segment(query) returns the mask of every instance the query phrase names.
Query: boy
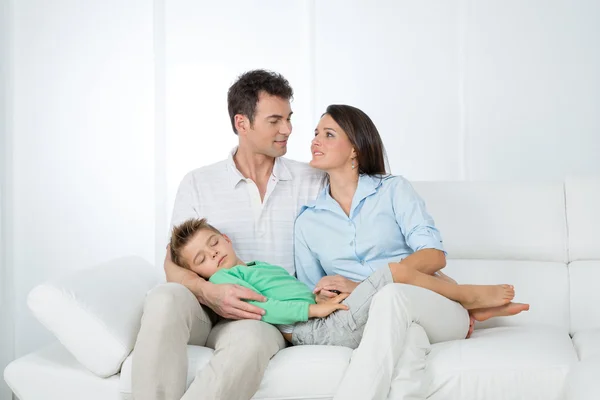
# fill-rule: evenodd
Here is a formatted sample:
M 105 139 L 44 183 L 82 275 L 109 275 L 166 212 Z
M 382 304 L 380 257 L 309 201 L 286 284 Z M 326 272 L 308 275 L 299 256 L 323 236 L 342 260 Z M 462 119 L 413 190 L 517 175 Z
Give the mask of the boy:
M 188 269 L 215 284 L 237 284 L 255 291 L 267 297 L 267 302 L 249 302 L 266 310 L 263 321 L 277 326 L 288 341 L 294 344 L 312 344 L 337 345 L 356 348 L 360 342 L 363 329 L 368 317 L 368 312 L 371 298 L 382 286 L 379 271 L 374 272 L 368 279 L 359 284 L 351 294 L 343 293 L 325 302 L 316 303 L 315 296 L 307 286 L 292 276 L 283 268 L 263 262 L 257 261 L 246 263 L 237 257 L 230 239 L 208 223 L 206 219 L 190 219 L 173 229 L 170 245 L 171 257 L 176 264 Z M 504 285 L 506 289 L 504 304 L 484 309 L 472 310 L 471 315 L 472 320 L 484 320 L 494 316 L 513 315 L 528 309 L 529 305 L 510 303 L 515 294 L 510 286 Z M 461 291 L 470 291 L 470 285 L 459 286 Z M 424 287 L 435 291 L 436 287 Z M 347 304 L 353 305 L 350 310 Z M 341 303 L 347 298 L 346 304 Z

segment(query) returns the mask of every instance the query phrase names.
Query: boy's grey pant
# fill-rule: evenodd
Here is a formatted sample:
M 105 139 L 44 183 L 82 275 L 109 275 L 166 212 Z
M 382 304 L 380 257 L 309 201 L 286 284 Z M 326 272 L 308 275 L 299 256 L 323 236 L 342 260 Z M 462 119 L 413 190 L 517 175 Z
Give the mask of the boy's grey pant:
M 356 349 L 361 341 L 364 328 L 367 322 L 372 298 L 380 289 L 393 282 L 390 268 L 380 268 L 360 284 L 356 288 L 342 303 L 348 306 L 350 310 L 339 310 L 324 318 L 309 319 L 308 321 L 295 324 L 292 334 L 292 344 L 297 345 L 330 345 L 343 346 Z

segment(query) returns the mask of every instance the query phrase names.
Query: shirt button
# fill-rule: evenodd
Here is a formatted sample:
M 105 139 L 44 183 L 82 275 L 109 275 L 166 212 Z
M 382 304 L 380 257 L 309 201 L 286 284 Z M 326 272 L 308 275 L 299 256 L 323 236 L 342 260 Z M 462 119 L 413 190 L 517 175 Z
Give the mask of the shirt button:
M 352 245 L 350 246 L 354 245 L 354 241 L 352 241 L 354 240 L 350 241 L 349 245 Z
M 365 263 L 365 261 L 363 260 L 361 260 L 361 265 L 364 265 Z

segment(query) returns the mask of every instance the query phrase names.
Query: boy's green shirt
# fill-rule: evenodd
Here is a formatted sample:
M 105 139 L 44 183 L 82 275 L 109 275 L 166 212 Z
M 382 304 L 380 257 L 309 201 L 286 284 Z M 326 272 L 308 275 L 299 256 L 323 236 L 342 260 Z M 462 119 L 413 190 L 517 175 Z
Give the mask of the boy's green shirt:
M 298 280 L 281 267 L 258 261 L 253 261 L 246 266 L 240 265 L 227 269 L 221 269 L 211 276 L 209 282 L 217 284 L 237 284 L 253 290 L 267 298 L 266 302 L 247 301 L 251 304 L 258 306 L 266 311 L 262 321 L 273 324 L 290 324 L 308 320 L 309 304 L 315 304 L 315 296 L 307 286 Z

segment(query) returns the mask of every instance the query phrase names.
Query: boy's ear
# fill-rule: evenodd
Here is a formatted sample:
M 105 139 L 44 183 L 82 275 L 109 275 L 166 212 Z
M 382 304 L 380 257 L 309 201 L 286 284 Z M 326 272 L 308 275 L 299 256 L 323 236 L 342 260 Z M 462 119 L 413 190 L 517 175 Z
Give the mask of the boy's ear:
M 227 242 L 231 243 L 231 241 L 229 237 L 225 234 L 222 234 L 223 238 L 224 237 Z

